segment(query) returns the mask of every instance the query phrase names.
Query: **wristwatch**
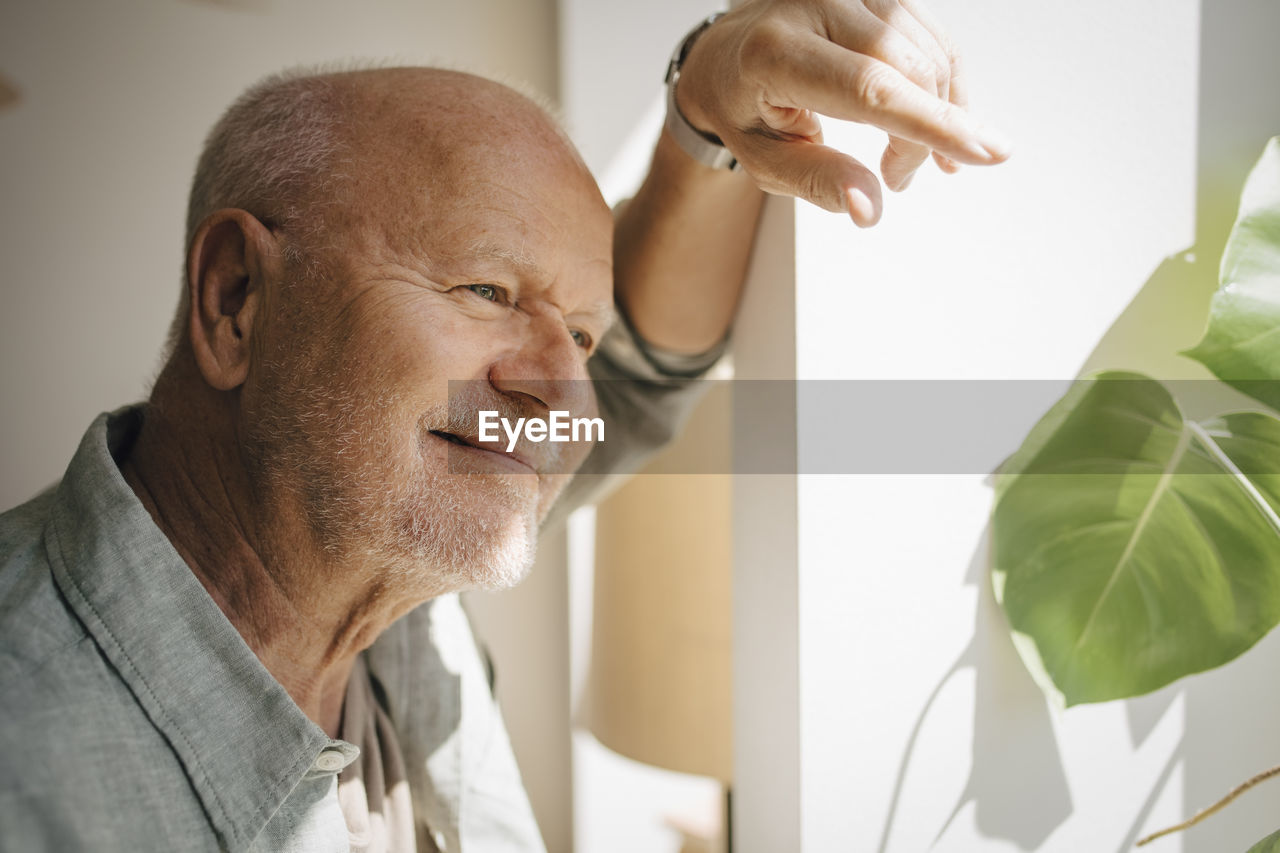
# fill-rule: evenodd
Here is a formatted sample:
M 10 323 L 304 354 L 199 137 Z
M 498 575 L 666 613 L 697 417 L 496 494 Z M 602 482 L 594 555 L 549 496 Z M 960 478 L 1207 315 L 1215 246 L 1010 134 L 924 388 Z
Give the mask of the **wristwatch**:
M 690 31 L 678 45 L 672 55 L 666 71 L 667 103 L 665 126 L 679 146 L 696 161 L 711 168 L 741 171 L 741 167 L 734 155 L 726 148 L 717 136 L 703 132 L 692 126 L 678 108 L 675 93 L 682 66 L 693 44 L 699 36 L 724 13 L 718 12 L 709 16 Z

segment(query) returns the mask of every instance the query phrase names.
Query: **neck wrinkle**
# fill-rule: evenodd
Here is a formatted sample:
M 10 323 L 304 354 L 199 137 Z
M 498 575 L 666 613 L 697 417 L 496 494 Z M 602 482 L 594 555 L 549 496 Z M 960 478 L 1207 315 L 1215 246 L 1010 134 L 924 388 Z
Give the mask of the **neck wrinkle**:
M 142 431 L 127 456 L 119 462 L 123 476 L 166 537 L 253 652 L 309 718 L 333 738 L 338 736 L 346 689 L 355 658 L 400 616 L 431 596 L 399 596 L 386 577 L 362 560 L 325 554 L 287 493 L 254 488 L 238 453 L 225 407 L 184 400 L 182 420 L 165 417 L 163 375 L 144 417 Z

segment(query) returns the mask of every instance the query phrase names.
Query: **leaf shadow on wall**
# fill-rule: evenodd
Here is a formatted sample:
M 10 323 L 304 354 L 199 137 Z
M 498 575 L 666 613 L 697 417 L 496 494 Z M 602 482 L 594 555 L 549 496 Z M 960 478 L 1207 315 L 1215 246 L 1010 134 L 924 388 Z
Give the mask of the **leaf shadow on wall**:
M 1176 353 L 1197 343 L 1203 330 L 1210 300 L 1218 285 L 1218 266 L 1246 178 L 1268 139 L 1280 131 L 1280 105 L 1271 82 L 1280 77 L 1280 53 L 1274 49 L 1274 34 L 1280 30 L 1280 4 L 1238 0 L 1220 0 L 1211 7 L 1203 3 L 1201 16 L 1194 246 L 1164 260 L 1094 348 L 1081 372 L 1111 367 L 1138 370 L 1159 379 L 1208 377 L 1207 371 Z M 1153 787 L 1122 849 L 1130 849 L 1151 806 L 1168 782 L 1176 765 L 1182 765 L 1182 815 L 1189 816 L 1218 798 L 1238 782 L 1280 760 L 1280 731 L 1274 724 L 1274 674 L 1280 662 L 1280 632 L 1274 631 L 1231 664 L 1178 682 L 1176 687 L 1125 703 L 1134 745 L 1146 737 L 1177 695 L 1185 695 L 1184 734 Z M 1206 822 L 1183 835 L 1183 850 L 1201 852 L 1243 849 L 1277 827 L 1273 794 L 1243 799 L 1232 805 L 1230 815 Z M 1178 386 L 1178 401 L 1188 418 L 1202 419 L 1227 410 L 1253 407 L 1244 398 L 1221 383 L 1193 383 L 1197 398 L 1191 399 L 1192 382 Z
M 1094 347 L 1080 373 L 1106 368 L 1138 370 L 1159 379 L 1207 377 L 1207 373 L 1176 353 L 1197 342 L 1217 280 L 1218 264 L 1245 176 L 1280 123 L 1272 81 L 1280 75 L 1280 52 L 1274 51 L 1274 34 L 1280 26 L 1280 5 L 1244 0 L 1221 0 L 1201 16 L 1198 132 L 1194 247 L 1161 260 L 1140 291 Z M 886 853 L 916 740 L 936 699 L 952 676 L 972 666 L 975 677 L 973 756 L 969 779 L 951 814 L 936 836 L 939 840 L 966 804 L 974 802 L 978 827 L 985 836 L 1011 841 L 1024 850 L 1037 850 L 1072 813 L 1073 805 L 1047 702 L 1015 653 L 1006 619 L 994 599 L 989 581 L 988 527 L 971 561 L 965 581 L 980 588 L 972 640 L 922 706 L 898 773 L 879 848 Z M 1272 684 L 1280 652 L 1280 631 L 1275 631 L 1236 662 L 1124 704 L 1131 743 L 1136 750 L 1150 735 L 1180 694 L 1185 696 L 1184 736 L 1154 779 L 1116 852 L 1130 850 L 1179 764 L 1184 767 L 1182 804 L 1187 815 L 1215 800 L 1233 784 L 1272 763 L 1280 753 L 1280 729 L 1273 724 L 1274 706 L 1260 686 Z M 1186 851 L 1242 849 L 1274 828 L 1274 798 L 1232 804 L 1233 818 L 1191 829 L 1184 838 Z M 1231 408 L 1218 394 L 1200 400 L 1178 399 L 1188 417 L 1199 418 Z
M 972 666 L 975 678 L 973 756 L 969 778 L 951 814 L 935 836 L 938 841 L 967 803 L 974 803 L 977 827 L 986 837 L 1008 840 L 1025 850 L 1038 850 L 1073 812 L 1072 798 L 1047 700 L 1026 669 L 1012 643 L 1009 625 L 990 588 L 990 526 L 985 528 L 964 580 L 979 589 L 973 637 L 934 695 L 953 674 Z M 1185 340 L 1183 347 L 1194 344 L 1216 282 L 1218 248 L 1211 259 L 1193 249 L 1166 258 L 1157 266 L 1128 307 L 1097 344 L 1080 373 L 1097 369 L 1122 367 L 1169 378 L 1196 376 L 1195 366 L 1176 354 L 1175 340 Z M 1135 751 L 1140 748 L 1184 691 L 1179 685 L 1123 702 L 1130 741 Z M 1184 747 L 1174 749 L 1151 784 L 1116 850 L 1130 851 L 1184 754 Z M 1222 411 L 1230 406 L 1205 383 L 1205 399 L 1183 401 L 1194 414 Z
M 935 700 L 953 676 L 971 667 L 974 672 L 974 709 L 973 756 L 969 778 L 951 814 L 936 835 L 940 839 L 964 805 L 974 802 L 977 826 L 985 836 L 1008 839 L 1027 851 L 1037 849 L 1074 810 L 1046 699 L 1023 666 L 1010 639 L 1008 627 L 991 591 L 988 568 L 989 527 L 984 533 L 967 570 L 965 582 L 979 588 L 974 631 L 968 645 L 929 696 L 919 714 L 900 765 L 879 846 L 880 853 L 887 851 L 905 777 L 921 730 Z M 1025 768 L 1025 773 L 1010 768 Z
M 1185 713 L 1179 745 L 1171 752 L 1117 852 L 1132 850 L 1155 804 L 1178 766 L 1182 766 L 1182 816 L 1187 817 L 1215 801 L 1235 784 L 1275 763 L 1280 753 L 1280 734 L 1273 722 L 1274 711 L 1267 692 L 1280 658 L 1280 638 L 1274 631 L 1237 660 L 1209 672 L 1192 675 L 1154 693 L 1124 702 L 1133 746 L 1140 746 L 1179 695 L 1185 698 Z M 1273 129 L 1233 127 L 1235 134 L 1254 133 L 1252 141 L 1228 145 L 1218 141 L 1212 148 L 1240 153 L 1199 166 L 1196 245 L 1161 262 L 1148 281 L 1100 340 L 1081 372 L 1116 367 L 1139 371 L 1163 380 L 1208 377 L 1206 370 L 1176 353 L 1195 344 L 1203 329 L 1210 299 L 1218 285 L 1218 267 L 1247 172 Z M 1274 801 L 1261 797 L 1233 804 L 1229 817 L 1211 820 L 1183 835 L 1183 850 L 1208 853 L 1245 848 L 1276 827 Z M 1201 420 L 1223 412 L 1256 407 L 1255 403 L 1221 382 L 1184 382 L 1171 387 L 1187 418 Z
M 969 668 L 974 672 L 973 754 L 969 778 L 950 815 L 934 837 L 938 842 L 967 803 L 974 803 L 977 827 L 984 836 L 1011 841 L 1024 850 L 1038 850 L 1073 811 L 1073 803 L 1047 700 L 1019 658 L 1012 642 L 1009 625 L 991 590 L 988 525 L 968 566 L 964 582 L 978 588 L 974 633 L 965 649 L 933 690 L 918 715 L 899 770 L 878 850 L 887 853 L 912 754 L 931 708 L 953 676 Z M 1101 338 L 1080 373 L 1106 368 L 1132 369 L 1165 379 L 1202 377 L 1208 373 L 1176 353 L 1197 341 L 1217 279 L 1217 267 L 1244 175 L 1233 189 L 1216 188 L 1200 195 L 1200 222 L 1213 224 L 1192 249 L 1172 255 L 1159 264 L 1126 309 Z M 1137 751 L 1185 690 L 1183 683 L 1124 703 L 1130 742 Z M 1178 765 L 1185 758 L 1195 765 L 1201 752 L 1186 739 L 1171 753 L 1134 816 L 1117 851 L 1130 850 Z M 1243 396 L 1221 383 L 1182 383 L 1179 401 L 1189 417 L 1201 418 L 1237 407 Z M 1188 780 L 1187 805 L 1212 801 L 1200 780 Z

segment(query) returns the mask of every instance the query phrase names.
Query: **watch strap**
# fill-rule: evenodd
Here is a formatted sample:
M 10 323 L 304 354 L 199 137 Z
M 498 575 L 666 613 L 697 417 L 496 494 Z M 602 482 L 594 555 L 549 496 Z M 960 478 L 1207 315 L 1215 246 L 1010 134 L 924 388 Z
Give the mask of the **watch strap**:
M 677 105 L 675 93 L 683 64 L 694 42 L 722 13 L 718 12 L 708 17 L 691 30 L 677 46 L 669 62 L 665 77 L 667 92 L 667 105 L 665 126 L 681 149 L 696 161 L 711 168 L 741 171 L 741 167 L 735 156 L 726 148 L 718 137 L 701 131 L 690 124 Z

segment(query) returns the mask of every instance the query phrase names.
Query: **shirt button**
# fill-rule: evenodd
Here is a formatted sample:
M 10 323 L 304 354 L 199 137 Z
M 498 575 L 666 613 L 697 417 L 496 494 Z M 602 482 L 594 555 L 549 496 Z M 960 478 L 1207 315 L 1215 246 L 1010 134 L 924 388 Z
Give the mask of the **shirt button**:
M 343 754 L 337 750 L 323 750 L 313 764 L 314 769 L 324 772 L 337 772 L 345 768 L 347 761 Z

